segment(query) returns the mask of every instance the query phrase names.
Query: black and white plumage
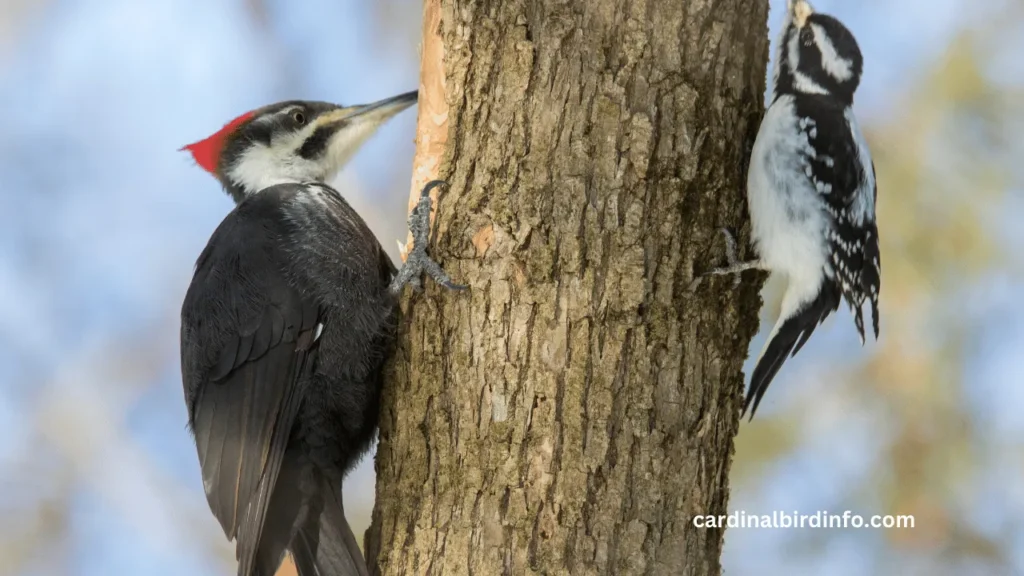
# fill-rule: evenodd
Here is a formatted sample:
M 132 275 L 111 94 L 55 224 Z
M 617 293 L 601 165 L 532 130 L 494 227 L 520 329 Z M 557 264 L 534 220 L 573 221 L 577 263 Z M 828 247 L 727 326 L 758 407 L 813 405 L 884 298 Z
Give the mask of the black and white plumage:
M 184 392 L 209 506 L 236 547 L 239 576 L 272 576 L 289 550 L 301 576 L 367 575 L 368 570 L 344 514 L 341 490 L 343 478 L 368 448 L 377 425 L 384 362 L 391 353 L 398 321 L 397 297 L 403 285 L 426 270 L 445 286 L 458 288 L 425 253 L 430 204 L 427 194 L 409 220 L 416 240 L 402 271 L 398 272 L 369 228 L 336 190 L 325 184 L 368 136 L 387 119 L 416 102 L 415 92 L 373 105 L 348 108 L 316 102 L 284 102 L 246 114 L 207 139 L 188 147 L 199 164 L 218 177 L 238 204 L 216 230 L 199 258 L 181 312 L 181 349 Z
M 748 175 L 747 190 L 753 239 L 759 260 L 711 272 L 732 273 L 759 267 L 786 278 L 780 314 L 754 369 L 744 411 L 750 408 L 752 417 L 767 388 L 787 358 L 799 351 L 819 324 L 839 307 L 842 298 L 850 307 L 863 344 L 865 338 L 862 305 L 870 302 L 875 338 L 879 331 L 878 301 L 880 286 L 880 260 L 875 210 L 877 191 L 873 161 L 851 108 L 862 70 L 862 57 L 853 35 L 836 18 L 815 12 L 805 0 L 790 0 L 776 55 L 771 100 L 754 143 Z

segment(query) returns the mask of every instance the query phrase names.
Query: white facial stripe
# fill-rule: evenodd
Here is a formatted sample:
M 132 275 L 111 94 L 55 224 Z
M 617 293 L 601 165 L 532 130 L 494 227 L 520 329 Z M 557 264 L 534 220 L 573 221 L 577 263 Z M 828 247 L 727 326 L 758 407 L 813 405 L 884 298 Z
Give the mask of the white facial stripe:
M 791 35 L 787 44 L 788 56 L 790 70 L 795 73 L 799 68 L 800 55 L 799 54 L 799 33 L 795 32 Z
M 259 124 L 273 124 L 281 120 L 281 118 L 291 115 L 294 112 L 301 109 L 301 106 L 297 105 L 293 105 L 277 111 L 273 114 L 265 115 L 261 115 L 253 122 Z
M 808 76 L 798 70 L 800 63 L 800 35 L 794 31 L 788 40 L 786 48 L 788 54 L 789 66 L 793 79 L 793 87 L 795 91 L 808 94 L 826 94 L 829 92 Z
M 793 88 L 798 92 L 810 94 L 827 94 L 827 91 L 807 75 L 799 71 L 800 57 L 800 34 L 794 31 L 789 41 L 787 46 L 793 79 Z
M 371 135 L 379 128 L 381 123 L 362 121 L 354 118 L 344 129 L 334 135 L 329 142 L 324 161 L 325 173 L 322 177 L 326 180 L 331 180 Z
M 269 146 L 262 143 L 255 143 L 244 152 L 227 174 L 228 178 L 243 187 L 247 193 L 254 193 L 270 186 L 283 183 L 308 181 L 321 179 L 324 171 L 322 166 L 313 161 L 302 158 L 295 152 L 317 127 L 313 123 L 302 130 L 287 136 L 276 135 Z
M 798 92 L 808 94 L 828 94 L 828 91 L 806 75 L 800 72 L 795 72 L 793 76 L 794 78 L 794 89 Z
M 303 158 L 298 152 L 303 143 L 321 126 L 345 118 L 351 114 L 351 110 L 334 110 L 321 115 L 318 119 L 292 134 L 275 134 L 269 146 L 258 142 L 252 143 L 226 172 L 228 179 L 242 187 L 247 194 L 255 193 L 275 184 L 309 182 L 327 182 L 333 178 L 368 138 L 397 111 L 392 107 L 368 112 L 352 118 L 330 138 L 325 153 L 314 159 Z M 279 114 L 292 112 L 300 107 L 286 109 Z
M 853 63 L 849 60 L 840 57 L 830 39 L 824 29 L 819 24 L 811 24 L 810 27 L 814 35 L 814 39 L 822 58 L 822 66 L 825 71 L 839 82 L 844 82 L 853 77 Z

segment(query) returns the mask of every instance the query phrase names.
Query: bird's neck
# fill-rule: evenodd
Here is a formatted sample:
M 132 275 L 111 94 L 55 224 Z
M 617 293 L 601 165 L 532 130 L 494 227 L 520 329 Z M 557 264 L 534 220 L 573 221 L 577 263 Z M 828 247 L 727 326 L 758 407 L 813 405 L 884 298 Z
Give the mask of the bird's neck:
M 238 205 L 246 199 L 259 193 L 273 186 L 285 184 L 316 184 L 327 185 L 327 182 L 321 178 L 299 178 L 292 176 L 270 174 L 252 181 L 242 182 L 230 179 L 224 179 L 222 183 L 226 191 Z
M 838 86 L 834 83 L 819 81 L 811 75 L 798 71 L 784 70 L 776 77 L 770 104 L 775 102 L 781 96 L 786 95 L 807 97 L 812 96 L 830 98 L 841 103 L 846 107 L 852 107 L 854 92 L 842 86 Z

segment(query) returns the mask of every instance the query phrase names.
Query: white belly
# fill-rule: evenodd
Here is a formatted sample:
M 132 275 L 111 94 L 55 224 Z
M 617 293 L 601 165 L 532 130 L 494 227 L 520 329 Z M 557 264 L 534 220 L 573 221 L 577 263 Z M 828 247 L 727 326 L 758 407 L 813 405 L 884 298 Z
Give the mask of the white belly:
M 828 223 L 824 210 L 824 203 L 806 173 L 805 154 L 811 150 L 806 137 L 796 126 L 797 121 L 791 97 L 783 96 L 769 108 L 761 125 L 754 145 L 748 174 L 747 191 L 754 243 L 761 260 L 771 271 L 785 274 L 792 279 L 819 282 L 823 270 L 828 270 L 827 250 L 825 230 Z

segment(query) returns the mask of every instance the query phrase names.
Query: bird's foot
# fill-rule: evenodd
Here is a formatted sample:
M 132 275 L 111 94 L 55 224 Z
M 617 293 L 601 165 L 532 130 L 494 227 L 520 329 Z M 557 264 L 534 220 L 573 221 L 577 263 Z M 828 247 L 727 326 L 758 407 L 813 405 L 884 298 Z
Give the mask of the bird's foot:
M 740 262 L 737 258 L 737 247 L 735 238 L 725 227 L 720 230 L 723 235 L 726 247 L 726 257 L 728 265 L 726 267 L 713 269 L 698 276 L 691 282 L 688 288 L 689 291 L 694 291 L 705 277 L 715 275 L 736 275 L 734 281 L 734 288 L 739 286 L 741 280 L 739 273 L 752 269 L 763 269 L 764 267 L 760 260 L 753 260 L 744 262 Z
M 448 186 L 443 180 L 433 180 L 426 185 L 422 191 L 420 199 L 409 216 L 408 225 L 413 238 L 413 244 L 409 250 L 405 261 L 393 279 L 389 287 L 390 292 L 397 296 L 406 284 L 411 284 L 417 291 L 422 288 L 421 276 L 425 273 L 431 277 L 435 282 L 449 289 L 456 290 L 466 290 L 468 286 L 454 283 L 445 271 L 426 253 L 429 242 L 431 204 L 430 191 L 437 186 Z

